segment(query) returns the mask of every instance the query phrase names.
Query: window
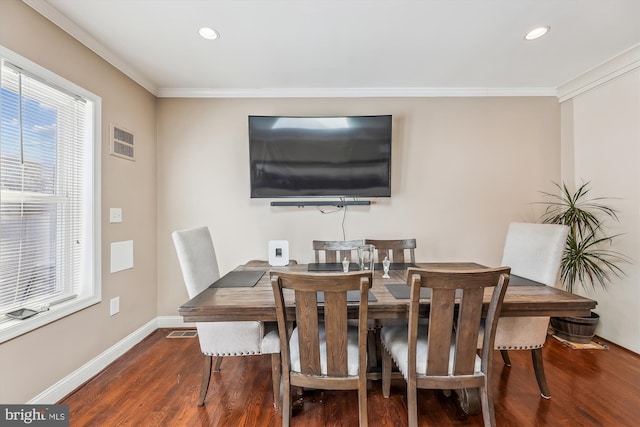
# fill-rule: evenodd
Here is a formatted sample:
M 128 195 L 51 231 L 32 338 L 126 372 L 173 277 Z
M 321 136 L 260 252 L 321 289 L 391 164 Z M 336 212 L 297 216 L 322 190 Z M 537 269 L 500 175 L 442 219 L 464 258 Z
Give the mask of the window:
M 99 236 L 99 169 L 96 131 L 100 98 L 2 48 L 0 52 L 0 312 L 0 342 L 94 303 L 100 301 Z M 28 320 L 11 320 L 4 314 L 20 308 L 28 308 L 40 312 Z

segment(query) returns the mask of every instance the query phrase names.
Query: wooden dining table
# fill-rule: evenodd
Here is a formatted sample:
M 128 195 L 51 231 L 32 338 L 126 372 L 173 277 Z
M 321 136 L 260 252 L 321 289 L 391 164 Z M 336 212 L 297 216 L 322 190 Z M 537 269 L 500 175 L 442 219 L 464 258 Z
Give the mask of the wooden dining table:
M 184 322 L 247 321 L 245 320 L 276 321 L 275 301 L 270 281 L 270 272 L 286 271 L 293 272 L 308 272 L 308 264 L 297 264 L 284 267 L 254 266 L 240 266 L 223 277 L 219 283 L 214 284 L 178 308 Z M 591 310 L 597 305 L 596 301 L 519 277 L 511 274 L 509 284 L 503 303 L 501 315 L 507 317 L 530 316 L 589 316 Z M 387 278 L 383 278 L 383 272 L 374 268 L 373 282 L 368 303 L 368 315 L 370 319 L 399 319 L 408 317 L 409 305 L 406 268 L 396 269 L 392 267 Z M 480 412 L 480 401 L 477 389 L 455 391 L 459 396 L 461 408 L 467 413 L 476 414 Z M 419 268 L 454 270 L 466 270 L 484 267 L 474 262 L 428 262 L 415 264 Z M 285 295 L 285 304 L 291 316 L 295 316 L 295 306 L 293 295 Z M 349 317 L 358 318 L 358 301 L 348 303 Z M 256 281 L 246 282 L 244 276 L 246 272 L 265 273 Z M 429 308 L 429 297 L 421 299 L 421 316 L 427 316 Z M 491 296 L 488 292 L 485 296 L 485 311 L 489 304 Z M 322 310 L 321 303 L 318 310 Z M 375 375 L 370 378 L 379 378 Z
M 227 280 L 225 287 L 211 286 L 179 307 L 179 312 L 185 322 L 232 321 L 258 320 L 263 321 L 276 321 L 275 301 L 269 278 L 269 271 L 277 272 L 281 271 L 308 272 L 307 264 L 296 264 L 286 267 L 250 266 L 238 266 L 233 272 L 248 271 L 262 271 L 266 273 L 252 286 L 247 286 Z M 512 275 L 502 308 L 502 317 L 531 316 L 589 316 L 592 309 L 596 307 L 597 301 Z M 390 279 L 383 278 L 383 272 L 375 269 L 371 293 L 375 299 L 369 299 L 368 317 L 374 319 L 408 318 L 408 298 L 397 298 L 389 289 L 407 283 L 407 269 L 391 269 L 389 273 Z M 472 262 L 429 262 L 416 264 L 418 268 L 456 269 L 475 269 L 483 266 Z M 294 315 L 295 306 L 292 298 L 285 298 L 285 303 Z M 357 317 L 357 301 L 350 304 L 354 318 Z M 428 311 L 428 299 L 424 299 L 423 310 Z M 485 297 L 485 306 L 489 305 L 490 295 Z

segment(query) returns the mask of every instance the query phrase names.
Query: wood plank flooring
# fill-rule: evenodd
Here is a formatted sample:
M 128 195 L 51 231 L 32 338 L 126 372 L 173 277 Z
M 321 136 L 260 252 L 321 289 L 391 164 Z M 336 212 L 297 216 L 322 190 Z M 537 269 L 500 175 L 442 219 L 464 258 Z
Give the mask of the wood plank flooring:
M 214 374 L 205 407 L 196 406 L 201 377 L 203 359 L 197 338 L 166 339 L 170 330 L 160 328 L 60 403 L 70 404 L 70 426 L 83 426 L 277 426 L 281 424 L 280 413 L 273 408 L 269 356 L 229 357 L 224 359 L 221 372 Z M 494 380 L 496 420 L 498 426 L 637 426 L 640 422 L 640 356 L 609 343 L 609 350 L 572 350 L 549 335 L 543 352 L 546 372 L 552 397 L 549 401 L 540 397 L 534 375 L 529 351 L 510 351 L 512 367 L 505 367 L 499 354 L 494 355 L 495 373 Z M 357 395 L 355 391 L 307 391 L 295 403 L 292 426 L 358 426 Z M 481 415 L 467 416 L 459 409 L 453 398 L 444 397 L 439 391 L 420 390 L 418 394 L 420 426 L 482 426 Z M 393 382 L 391 398 L 382 397 L 380 381 L 371 381 L 368 396 L 369 426 L 406 426 L 406 391 L 403 381 Z

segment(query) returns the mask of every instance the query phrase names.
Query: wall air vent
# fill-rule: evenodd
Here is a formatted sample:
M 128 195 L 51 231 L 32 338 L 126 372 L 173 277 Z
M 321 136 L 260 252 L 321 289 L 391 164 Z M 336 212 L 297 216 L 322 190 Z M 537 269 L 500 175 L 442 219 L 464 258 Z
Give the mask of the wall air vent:
M 195 330 L 174 330 L 169 333 L 166 337 L 167 338 L 192 338 L 197 336 L 197 331 Z
M 111 155 L 135 161 L 134 150 L 134 134 L 131 132 L 122 128 L 122 127 L 111 124 L 110 129 L 110 138 L 111 142 L 110 147 L 110 153 Z

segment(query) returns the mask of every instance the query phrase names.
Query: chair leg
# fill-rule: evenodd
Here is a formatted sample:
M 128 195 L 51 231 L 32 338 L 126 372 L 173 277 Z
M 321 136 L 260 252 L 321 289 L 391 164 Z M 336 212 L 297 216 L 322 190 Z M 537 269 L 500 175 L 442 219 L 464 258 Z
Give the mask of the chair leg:
M 417 427 L 418 425 L 417 397 L 417 385 L 414 378 L 414 381 L 410 377 L 407 383 L 407 401 L 408 423 L 408 427 Z
M 217 356 L 215 365 L 214 370 L 214 372 L 220 372 L 221 368 L 221 364 L 223 359 L 223 356 Z
M 495 416 L 495 412 L 493 402 L 493 398 L 491 386 L 485 382 L 485 384 L 480 387 L 480 396 L 484 426 L 496 426 Z
M 509 355 L 507 350 L 500 350 L 500 351 L 504 364 L 509 367 L 511 366 L 511 363 Z
M 542 348 L 531 349 L 532 360 L 537 382 L 541 393 L 541 396 L 546 399 L 550 399 L 551 397 L 549 389 L 547 383 L 544 368 L 542 354 Z
M 392 365 L 392 361 L 390 353 L 384 347 L 382 350 L 382 390 L 384 398 L 389 398 L 390 394 L 390 386 Z
M 272 365 L 272 381 L 273 385 L 274 405 L 275 409 L 279 409 L 281 405 L 280 387 L 281 377 L 281 360 L 280 353 L 272 353 L 271 357 Z
M 292 391 L 289 376 L 289 372 L 283 372 L 282 379 L 282 385 L 283 389 L 281 414 L 282 418 L 282 427 L 289 427 L 292 415 Z
M 364 379 L 361 380 L 359 385 L 358 392 L 359 414 L 359 426 L 364 426 L 364 427 L 368 426 L 367 403 L 367 386 L 366 375 L 364 375 Z
M 213 363 L 213 356 L 205 355 L 204 363 L 203 374 L 201 385 L 200 394 L 198 402 L 198 406 L 203 406 L 205 401 L 206 396 L 210 382 L 212 365 Z

